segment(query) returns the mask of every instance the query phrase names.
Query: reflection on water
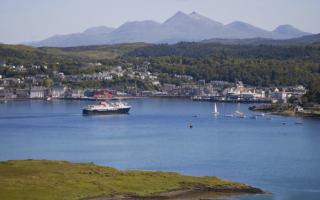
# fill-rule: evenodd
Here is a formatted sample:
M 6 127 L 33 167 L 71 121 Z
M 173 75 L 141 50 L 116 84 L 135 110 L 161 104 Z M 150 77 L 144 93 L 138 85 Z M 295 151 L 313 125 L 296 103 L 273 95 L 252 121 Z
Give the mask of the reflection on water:
M 253 117 L 256 113 L 249 112 L 247 104 L 217 104 L 219 115 L 215 117 L 211 115 L 214 103 L 205 102 L 195 102 L 185 99 L 138 99 L 128 101 L 133 106 L 129 115 L 95 116 L 84 117 L 81 113 L 81 108 L 92 102 L 80 101 L 54 101 L 50 102 L 36 101 L 10 102 L 0 105 L 0 160 L 17 159 L 55 159 L 79 162 L 94 162 L 101 165 L 106 165 L 124 169 L 137 169 L 175 171 L 191 175 L 214 175 L 228 179 L 247 183 L 271 191 L 273 195 L 243 196 L 236 199 L 246 199 L 307 200 L 320 199 L 320 136 L 319 132 L 320 126 L 319 119 L 286 117 L 269 115 Z M 244 113 L 246 118 L 232 117 L 228 115 L 237 110 Z M 188 126 L 189 122 L 194 126 L 191 130 Z

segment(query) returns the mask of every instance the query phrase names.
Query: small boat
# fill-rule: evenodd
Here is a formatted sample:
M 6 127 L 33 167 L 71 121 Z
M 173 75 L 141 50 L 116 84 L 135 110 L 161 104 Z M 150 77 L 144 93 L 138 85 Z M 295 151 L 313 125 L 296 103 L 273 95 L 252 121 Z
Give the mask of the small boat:
M 286 122 L 282 122 L 282 125 L 286 125 L 288 123 Z
M 4 100 L 0 101 L 1 104 L 6 104 L 7 102 L 7 100 Z
M 196 115 L 191 116 L 194 118 L 195 118 L 199 117 Z
M 244 113 L 241 112 L 237 110 L 236 112 L 235 110 L 235 116 L 239 118 L 245 118 L 245 117 Z
M 53 99 L 51 97 L 47 97 L 46 100 L 47 101 L 51 101 Z
M 301 121 L 296 121 L 295 124 L 300 125 L 304 123 Z
M 214 107 L 214 111 L 211 113 L 214 115 L 219 115 L 219 112 L 217 110 L 217 106 L 215 102 Z
M 192 127 L 193 129 L 193 127 L 192 123 L 189 123 L 188 127 L 191 129 Z
M 259 116 L 264 117 L 266 115 L 264 113 L 260 113 L 256 115 Z

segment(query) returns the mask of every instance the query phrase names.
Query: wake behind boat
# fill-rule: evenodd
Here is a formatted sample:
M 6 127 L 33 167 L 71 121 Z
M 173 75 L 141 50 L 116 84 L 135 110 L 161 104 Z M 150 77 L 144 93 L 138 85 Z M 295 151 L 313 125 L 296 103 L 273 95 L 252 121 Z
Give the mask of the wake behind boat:
M 131 106 L 130 106 L 125 103 L 119 101 L 119 102 L 112 103 L 110 102 L 100 102 L 94 105 L 89 105 L 84 108 L 83 109 L 83 114 L 86 115 L 98 115 L 117 114 L 128 114 L 130 109 L 131 109 Z

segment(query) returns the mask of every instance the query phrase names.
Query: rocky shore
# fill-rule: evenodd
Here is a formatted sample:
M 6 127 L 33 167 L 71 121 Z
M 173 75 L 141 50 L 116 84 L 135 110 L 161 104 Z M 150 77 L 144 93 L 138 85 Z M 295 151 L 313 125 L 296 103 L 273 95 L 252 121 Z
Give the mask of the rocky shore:
M 93 197 L 89 198 L 85 198 L 82 200 L 177 200 L 175 199 L 184 200 L 215 200 L 228 199 L 232 197 L 237 196 L 259 194 L 266 194 L 263 190 L 249 186 L 246 188 L 241 188 L 223 187 L 225 186 L 217 187 L 207 187 L 200 184 L 198 187 L 186 189 L 182 189 L 171 191 L 154 194 L 145 196 L 141 196 L 134 194 L 117 194 L 106 196 Z

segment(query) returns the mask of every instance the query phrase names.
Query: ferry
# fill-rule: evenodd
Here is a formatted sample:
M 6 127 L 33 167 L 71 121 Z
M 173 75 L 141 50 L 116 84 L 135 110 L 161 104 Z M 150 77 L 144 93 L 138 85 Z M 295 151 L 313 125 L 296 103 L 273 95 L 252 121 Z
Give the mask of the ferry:
M 130 106 L 125 103 L 118 101 L 118 102 L 111 103 L 113 102 L 100 102 L 94 105 L 89 105 L 84 108 L 83 109 L 83 115 L 99 115 L 118 114 L 128 114 L 130 109 L 131 109 L 131 106 Z

